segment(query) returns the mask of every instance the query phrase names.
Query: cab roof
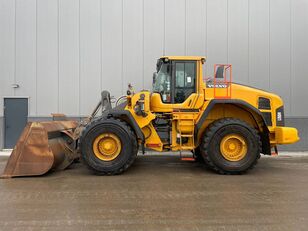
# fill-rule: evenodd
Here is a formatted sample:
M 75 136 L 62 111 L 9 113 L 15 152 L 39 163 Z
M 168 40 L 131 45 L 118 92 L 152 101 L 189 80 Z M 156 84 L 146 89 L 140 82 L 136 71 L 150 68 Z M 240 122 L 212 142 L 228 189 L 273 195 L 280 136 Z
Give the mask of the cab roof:
M 206 60 L 206 57 L 204 56 L 162 56 L 161 59 L 166 58 L 167 58 L 171 60 L 203 60 L 201 59 Z

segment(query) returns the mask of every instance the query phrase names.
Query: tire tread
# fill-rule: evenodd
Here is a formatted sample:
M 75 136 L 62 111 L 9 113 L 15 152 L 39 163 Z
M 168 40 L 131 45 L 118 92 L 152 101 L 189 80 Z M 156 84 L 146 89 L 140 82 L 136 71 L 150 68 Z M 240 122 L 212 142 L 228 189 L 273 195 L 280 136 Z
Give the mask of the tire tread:
M 227 175 L 233 175 L 246 173 L 249 170 L 253 169 L 256 165 L 260 156 L 260 151 L 262 147 L 262 145 L 260 137 L 256 129 L 251 126 L 245 122 L 239 119 L 231 118 L 225 118 L 215 121 L 208 126 L 204 134 L 203 139 L 201 145 L 202 151 L 202 155 L 204 159 L 205 165 L 210 169 L 220 174 Z M 237 172 L 229 171 L 227 171 L 217 166 L 211 159 L 210 155 L 208 155 L 209 151 L 209 144 L 212 138 L 217 130 L 222 127 L 231 124 L 235 124 L 240 125 L 249 129 L 255 137 L 257 137 L 259 145 L 259 151 L 257 157 L 250 166 L 250 167 L 245 170 Z
M 88 132 L 94 127 L 100 124 L 105 123 L 114 123 L 120 126 L 127 131 L 130 138 L 133 143 L 133 153 L 125 164 L 120 168 L 116 169 L 112 171 L 99 171 L 94 168 L 93 168 L 88 164 L 85 156 L 81 153 L 82 160 L 85 165 L 97 175 L 118 175 L 122 173 L 128 169 L 134 162 L 136 158 L 138 150 L 137 140 L 134 132 L 129 124 L 119 119 L 113 118 L 114 117 L 109 118 L 101 117 L 90 122 L 82 132 L 79 141 L 79 149 L 81 152 L 82 148 L 82 144 L 85 137 Z

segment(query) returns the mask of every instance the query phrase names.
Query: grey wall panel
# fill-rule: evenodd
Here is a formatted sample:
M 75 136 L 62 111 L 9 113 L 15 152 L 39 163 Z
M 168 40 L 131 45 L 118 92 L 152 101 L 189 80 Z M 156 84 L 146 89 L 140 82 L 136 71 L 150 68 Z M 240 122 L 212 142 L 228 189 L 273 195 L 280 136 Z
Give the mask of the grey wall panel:
M 143 81 L 143 0 L 124 0 L 123 3 L 123 73 L 122 86 L 125 92 L 127 88 L 128 83 L 131 83 L 136 91 L 143 89 L 144 82 Z
M 248 45 L 249 16 L 248 12 L 249 6 L 249 2 L 246 0 L 232 0 L 228 5 L 228 63 L 232 64 L 233 76 L 233 81 L 241 83 L 248 84 L 249 66 L 249 43 Z
M 19 96 L 29 96 L 29 102 L 30 100 L 29 109 L 29 115 L 36 115 L 36 49 L 37 44 L 36 41 L 36 0 L 16 0 L 16 42 L 15 47 L 16 51 L 15 70 L 16 83 L 21 87 L 16 89 L 15 94 Z
M 151 88 L 152 76 L 157 58 L 162 55 L 204 55 L 208 57 L 206 65 L 207 76 L 213 76 L 213 63 L 233 63 L 233 80 L 257 87 L 273 91 L 281 95 L 285 102 L 286 115 L 291 116 L 290 121 L 302 131 L 305 122 L 292 122 L 301 117 L 308 117 L 308 105 L 305 100 L 308 96 L 307 86 L 308 60 L 308 19 L 306 15 L 308 11 L 308 2 L 304 0 L 188 0 L 90 0 L 0 0 L 0 96 L 30 96 L 30 116 L 46 116 L 53 112 L 63 112 L 72 116 L 87 115 L 92 109 L 99 98 L 101 89 L 109 89 L 112 95 L 117 97 L 125 93 L 128 81 L 132 83 L 136 90 Z M 0 104 L 0 116 L 3 115 L 3 101 L 1 97 Z M 16 82 L 21 88 L 13 89 L 11 84 Z M 302 147 L 302 143 L 297 147 Z
M 14 90 L 11 86 L 14 82 L 15 68 L 14 64 L 15 62 L 15 2 L 10 0 L 6 0 L 4 1 L 0 1 L 0 116 L 3 116 L 3 101 L 2 96 L 10 96 L 14 94 Z
M 71 0 L 61 0 L 59 7 L 59 85 L 59 111 L 68 115 L 79 115 L 79 90 L 80 92 L 79 83 L 79 1 Z
M 186 55 L 198 56 L 206 56 L 206 16 L 205 11 L 206 13 L 206 1 L 202 0 L 190 0 L 186 2 L 186 51 Z
M 143 24 L 144 31 L 144 51 L 143 55 L 144 65 L 143 71 L 144 81 L 144 89 L 151 89 L 153 72 L 156 70 L 156 62 L 159 57 L 163 55 L 164 45 L 164 0 L 153 1 L 151 0 L 144 0 L 144 26 Z
M 290 0 L 271 0 L 270 3 L 270 63 L 270 90 L 280 95 L 284 99 L 285 107 L 285 112 L 286 116 L 290 115 L 290 100 L 291 72 L 290 64 L 291 60 L 290 53 L 290 12 Z
M 122 91 L 122 1 L 120 0 L 111 1 L 107 0 L 103 0 L 101 7 L 101 17 L 102 49 L 102 89 L 110 91 L 111 95 L 116 96 L 120 96 L 125 91 Z
M 185 55 L 186 51 L 186 35 L 185 31 L 186 25 L 186 12 L 185 8 L 186 2 L 185 0 L 166 0 L 165 3 L 165 50 L 164 48 L 165 55 L 181 55 L 179 56 Z
M 101 31 L 100 4 L 98 0 L 93 1 L 81 0 L 80 3 L 80 87 L 80 111 L 81 115 L 86 115 L 92 112 L 93 109 L 97 103 L 100 98 L 100 93 L 102 84 L 101 71 Z
M 37 73 L 36 85 L 37 85 L 36 93 L 37 99 L 37 108 L 36 115 L 44 115 L 49 114 L 52 112 L 57 112 L 58 110 L 58 63 L 59 59 L 58 58 L 58 2 L 51 0 L 46 0 L 44 1 L 37 1 L 37 47 L 36 55 L 37 55 L 36 69 Z M 30 98 L 30 107 L 32 103 Z
M 213 67 L 215 63 L 227 63 L 227 4 L 227 0 L 208 0 L 207 3 L 207 58 L 208 56 L 207 65 L 207 76 L 213 76 Z
M 173 55 L 207 55 L 208 76 L 213 74 L 213 63 L 233 63 L 233 74 L 234 80 L 276 92 L 284 98 L 287 116 L 308 116 L 308 111 L 302 103 L 308 93 L 305 88 L 307 84 L 307 61 L 308 20 L 306 16 L 308 2 L 304 0 L 231 0 L 160 0 L 156 1 L 144 0 L 94 0 L 90 1 L 80 0 L 81 5 L 79 14 L 79 1 L 69 0 L 1 0 L 0 5 L 0 68 L 0 95 L 30 96 L 30 115 L 46 115 L 55 111 L 61 111 L 70 114 L 88 114 L 97 100 L 101 89 L 109 89 L 114 96 L 118 96 L 125 92 L 128 82 L 132 82 L 137 90 L 150 87 L 156 58 L 162 54 Z M 13 90 L 11 85 L 15 80 L 21 87 Z M 0 115 L 3 114 L 2 99 L 0 105 Z
M 308 47 L 307 43 L 308 39 L 308 19 L 307 15 L 308 9 L 308 2 L 304 0 L 300 0 L 296 1 L 292 1 L 291 9 L 292 15 L 292 29 L 293 27 L 292 46 L 293 50 L 292 57 L 292 81 L 291 79 L 292 86 L 291 90 L 292 96 L 291 106 L 292 116 L 307 116 L 308 112 L 308 101 L 307 103 L 308 95 L 307 87 L 308 85 L 308 67 L 307 63 L 308 51 Z
M 260 0 L 256 1 L 249 1 L 249 83 L 253 86 L 261 88 L 267 90 L 269 89 L 269 0 Z

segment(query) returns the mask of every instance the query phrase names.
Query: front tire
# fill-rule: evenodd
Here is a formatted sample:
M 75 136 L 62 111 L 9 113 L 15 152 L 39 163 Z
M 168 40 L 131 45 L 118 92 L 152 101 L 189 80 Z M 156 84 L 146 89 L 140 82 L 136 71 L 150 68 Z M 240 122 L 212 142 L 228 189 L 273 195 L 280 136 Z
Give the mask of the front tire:
M 230 118 L 225 118 L 213 122 L 207 129 L 204 135 L 200 148 L 202 156 L 210 169 L 220 174 L 241 174 L 254 167 L 260 157 L 261 143 L 258 131 L 242 120 Z
M 138 150 L 136 137 L 130 126 L 125 122 L 113 118 L 103 119 L 95 120 L 85 127 L 80 139 L 80 148 L 81 156 L 86 165 L 97 174 L 102 175 L 114 175 L 122 173 L 132 165 L 137 155 Z

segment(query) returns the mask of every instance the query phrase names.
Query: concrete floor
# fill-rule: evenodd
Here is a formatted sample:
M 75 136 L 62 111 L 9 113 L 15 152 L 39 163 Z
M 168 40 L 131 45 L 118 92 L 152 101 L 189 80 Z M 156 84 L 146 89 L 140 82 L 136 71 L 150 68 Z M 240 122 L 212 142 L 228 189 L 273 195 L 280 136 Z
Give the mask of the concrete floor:
M 284 155 L 280 157 L 269 157 L 261 158 L 255 169 L 247 174 L 238 176 L 224 176 L 215 174 L 207 170 L 201 165 L 197 163 L 180 161 L 179 156 L 161 156 L 154 155 L 138 157 L 133 167 L 120 176 L 103 177 L 92 175 L 82 164 L 76 164 L 66 171 L 51 173 L 43 177 L 38 177 L 7 179 L 0 179 L 0 230 L 289 230 L 307 230 L 308 226 L 308 155 Z M 0 157 L 0 170 L 2 173 L 7 157 Z

